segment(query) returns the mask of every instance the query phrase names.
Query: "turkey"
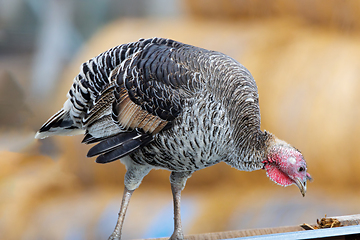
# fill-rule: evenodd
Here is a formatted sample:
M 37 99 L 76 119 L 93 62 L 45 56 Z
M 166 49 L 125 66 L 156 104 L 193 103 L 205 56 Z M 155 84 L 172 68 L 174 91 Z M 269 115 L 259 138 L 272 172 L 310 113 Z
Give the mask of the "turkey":
M 125 187 L 117 224 L 109 239 L 121 239 L 122 226 L 131 195 L 151 169 L 165 169 L 171 171 L 170 179 L 174 208 L 174 231 L 170 239 L 184 239 L 181 225 L 180 208 L 181 192 L 184 188 L 187 180 L 195 171 L 223 162 L 239 170 L 248 171 L 264 169 L 270 179 L 281 186 L 296 185 L 304 197 L 307 187 L 307 180 L 311 180 L 305 161 L 300 151 L 266 131 L 260 130 L 260 119 L 259 98 L 255 81 L 249 71 L 234 59 L 221 53 L 200 48 L 163 38 L 150 38 L 116 46 L 82 64 L 80 72 L 75 78 L 62 109 L 55 114 L 40 128 L 35 137 L 40 139 L 55 135 L 69 135 L 84 134 L 83 143 L 90 144 L 97 143 L 88 152 L 87 157 L 97 157 L 96 162 L 105 164 L 119 159 L 125 166 L 127 170 L 124 181 Z

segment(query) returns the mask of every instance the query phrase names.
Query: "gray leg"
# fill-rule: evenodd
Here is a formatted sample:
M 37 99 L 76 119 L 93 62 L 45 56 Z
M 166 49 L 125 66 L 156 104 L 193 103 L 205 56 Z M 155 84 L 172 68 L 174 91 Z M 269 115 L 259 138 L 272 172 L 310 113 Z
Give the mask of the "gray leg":
M 192 172 L 172 172 L 170 176 L 171 187 L 173 196 L 174 210 L 174 231 L 171 237 L 170 236 L 170 240 L 179 240 L 184 239 L 184 237 L 181 222 L 180 206 L 181 198 L 181 191 L 184 189 L 187 179 L 191 176 Z
M 118 219 L 117 223 L 113 232 L 109 238 L 109 240 L 120 240 L 121 238 L 122 228 L 129 202 L 133 192 L 135 191 L 133 190 L 129 190 L 125 187 L 121 205 L 119 214 L 117 215 L 119 216 Z
M 127 169 L 124 182 L 125 186 L 125 187 L 121 205 L 118 220 L 114 230 L 108 240 L 120 240 L 121 238 L 122 229 L 125 216 L 131 196 L 134 191 L 140 184 L 143 178 L 144 177 L 148 174 L 151 169 L 152 168 L 148 166 L 138 165 L 133 164 L 131 161 L 121 161 L 126 165 Z

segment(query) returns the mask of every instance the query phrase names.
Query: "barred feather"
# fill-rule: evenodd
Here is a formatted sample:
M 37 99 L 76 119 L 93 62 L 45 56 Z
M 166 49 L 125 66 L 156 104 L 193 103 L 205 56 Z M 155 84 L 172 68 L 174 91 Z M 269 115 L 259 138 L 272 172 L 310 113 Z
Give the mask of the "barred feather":
M 139 130 L 154 137 L 154 142 L 143 145 L 139 151 L 139 144 L 133 147 L 138 151 L 131 153 L 134 161 L 170 169 L 199 169 L 223 160 L 243 170 L 254 170 L 262 167 L 261 159 L 265 156 L 261 150 L 272 137 L 260 131 L 260 116 L 256 83 L 247 69 L 233 59 L 223 54 L 180 43 L 169 39 L 153 38 L 117 46 L 82 64 L 79 75 L 75 77 L 74 82 L 68 94 L 68 100 L 61 111 L 49 119 L 39 131 L 36 137 L 45 137 L 56 134 L 73 134 L 86 132 L 84 143 L 100 142 L 119 134 L 132 134 Z M 146 156 L 153 156 L 149 160 Z

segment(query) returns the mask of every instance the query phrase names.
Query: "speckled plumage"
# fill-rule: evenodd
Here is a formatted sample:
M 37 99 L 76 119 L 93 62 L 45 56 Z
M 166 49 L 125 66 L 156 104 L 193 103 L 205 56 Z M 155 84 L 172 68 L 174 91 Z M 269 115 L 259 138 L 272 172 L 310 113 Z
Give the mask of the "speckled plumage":
M 61 110 L 46 122 L 35 136 L 39 138 L 62 134 L 68 135 L 85 133 L 84 143 L 100 143 L 89 150 L 88 156 L 98 156 L 97 162 L 105 163 L 120 159 L 126 165 L 127 171 L 125 178 L 125 193 L 118 224 L 110 239 L 120 239 L 122 223 L 131 194 L 140 184 L 144 176 L 153 168 L 162 168 L 172 171 L 170 179 L 174 196 L 175 214 L 175 228 L 172 239 L 182 239 L 179 208 L 181 191 L 184 187 L 187 179 L 193 172 L 223 161 L 240 170 L 250 171 L 264 168 L 264 162 L 271 146 L 278 143 L 276 138 L 271 134 L 260 130 L 260 121 L 259 98 L 255 81 L 249 71 L 235 60 L 221 53 L 200 48 L 167 39 L 153 38 L 117 46 L 82 64 L 79 75 L 75 77 L 74 82 L 68 94 L 68 99 Z
M 157 167 L 181 171 L 185 170 L 194 171 L 222 161 L 232 163 L 241 157 L 242 161 L 235 166 L 242 170 L 255 170 L 262 167 L 263 156 L 256 151 L 265 145 L 266 134 L 260 131 L 260 116 L 256 83 L 248 70 L 232 58 L 218 52 L 206 50 L 166 39 L 154 38 L 117 46 L 84 63 L 68 94 L 68 101 L 63 105 L 68 117 L 63 120 L 68 126 L 59 126 L 64 130 L 84 129 L 91 141 L 85 140 L 83 142 L 94 142 L 119 133 L 135 131 L 140 129 L 145 133 L 153 134 L 154 140 L 150 145 L 130 155 L 136 162 L 143 164 L 147 163 Z M 40 133 L 60 131 L 45 124 Z M 135 118 L 143 118 L 146 114 L 151 118 L 140 123 Z M 171 125 L 167 130 L 161 131 L 166 125 Z M 120 107 L 126 100 L 125 106 Z

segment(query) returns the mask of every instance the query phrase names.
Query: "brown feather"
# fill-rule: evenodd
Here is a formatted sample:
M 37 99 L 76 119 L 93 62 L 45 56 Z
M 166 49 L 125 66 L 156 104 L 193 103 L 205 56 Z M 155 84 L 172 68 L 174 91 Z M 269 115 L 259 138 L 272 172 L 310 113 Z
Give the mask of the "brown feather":
M 149 133 L 155 134 L 162 130 L 166 125 L 169 121 L 163 120 L 157 116 L 155 116 L 142 109 L 139 105 L 135 104 L 130 98 L 126 90 L 120 91 L 120 101 L 118 105 L 119 111 L 118 120 L 122 127 L 129 129 L 140 128 Z

